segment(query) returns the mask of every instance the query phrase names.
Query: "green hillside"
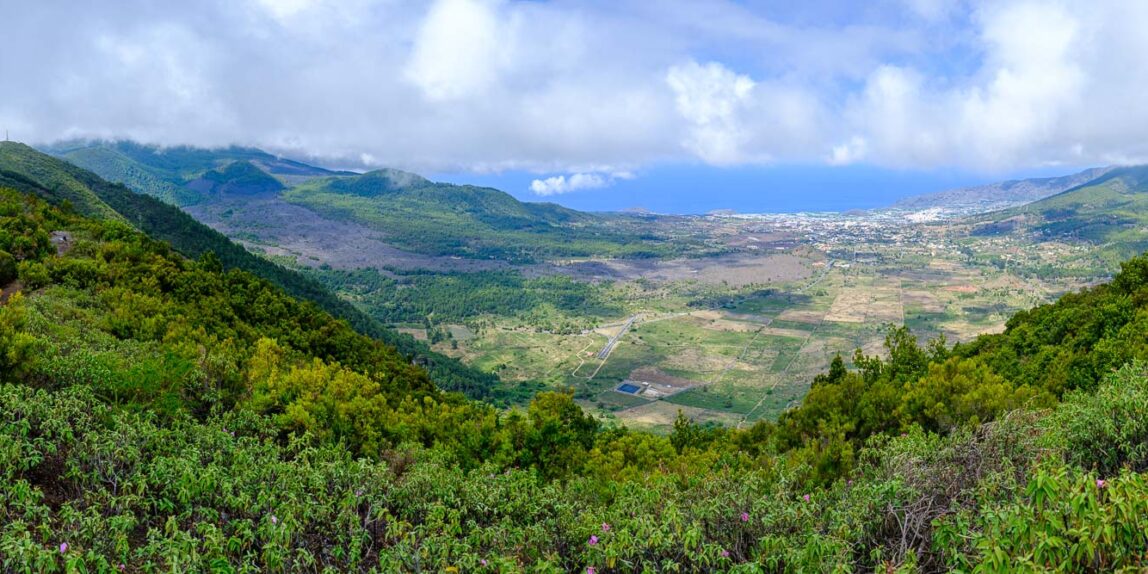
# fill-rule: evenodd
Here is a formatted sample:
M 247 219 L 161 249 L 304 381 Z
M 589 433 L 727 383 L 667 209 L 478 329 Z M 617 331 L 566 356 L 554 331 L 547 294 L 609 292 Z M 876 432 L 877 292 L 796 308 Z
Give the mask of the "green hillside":
M 92 217 L 111 220 L 123 220 L 119 213 L 110 207 L 85 184 L 83 170 L 59 161 L 40 153 L 25 145 L 14 142 L 0 142 L 0 174 L 10 178 L 14 184 L 19 180 L 26 182 L 36 182 L 35 191 L 49 201 L 56 203 L 68 202 L 78 213 Z
M 57 182 L 65 182 L 77 193 L 89 198 L 90 209 L 78 210 L 82 214 L 130 223 L 153 238 L 167 242 L 183 256 L 198 258 L 210 252 L 217 257 L 225 269 L 241 269 L 268 280 L 295 297 L 313 302 L 331 314 L 347 321 L 358 331 L 397 347 L 404 355 L 426 367 L 440 388 L 464 392 L 475 398 L 498 398 L 491 394 L 498 385 L 497 377 L 466 366 L 455 360 L 431 351 L 426 344 L 387 328 L 330 292 L 317 282 L 298 273 L 252 254 L 223 235 L 200 223 L 179 209 L 150 196 L 138 194 L 121 185 L 112 184 L 89 172 L 20 144 L 0 142 L 0 175 L 9 174 L 9 186 L 39 195 L 54 204 L 66 199 L 49 190 Z
M 180 146 L 167 148 L 122 141 L 56 144 L 45 151 L 93 172 L 109 181 L 122 183 L 135 191 L 181 207 L 251 195 L 281 193 L 282 199 L 308 208 L 330 219 L 356 221 L 381 232 L 389 243 L 406 250 L 422 254 L 499 259 L 519 263 L 574 257 L 661 257 L 713 251 L 690 237 L 668 242 L 648 218 L 583 213 L 549 203 L 522 202 L 497 189 L 432 182 L 415 174 L 387 168 L 363 174 L 333 171 L 282 158 L 257 149 L 237 147 L 209 149 Z
M 304 206 L 333 219 L 356 221 L 382 232 L 389 241 L 402 248 L 421 253 L 527 262 L 566 257 L 648 257 L 672 255 L 689 246 L 662 241 L 643 220 L 622 216 L 591 215 L 548 203 L 524 203 L 497 189 L 432 182 L 414 174 L 389 169 L 370 172 L 359 176 L 315 179 L 292 188 L 282 194 L 285 200 Z
M 1029 232 L 1043 238 L 1086 242 L 1102 246 L 1099 256 L 1113 269 L 1120 262 L 1148 249 L 1148 166 L 1113 168 L 1099 178 L 1075 188 L 1030 204 L 996 213 L 974 220 L 978 224 L 975 232 L 985 234 Z
M 51 146 L 46 151 L 112 182 L 122 183 L 136 192 L 154 196 L 166 202 L 181 206 L 187 206 L 210 200 L 213 193 L 267 193 L 279 191 L 284 184 L 341 173 L 282 158 L 254 148 L 232 147 L 213 149 L 184 146 L 162 147 L 125 141 L 103 142 L 82 141 Z
M 120 221 L 89 218 L 38 199 L 31 179 L 6 175 L 22 189 L 0 188 L 0 492 L 0 570 L 37 572 L 266 571 L 289 572 L 687 572 L 892 571 L 898 572 L 1139 571 L 1148 552 L 1148 362 L 1148 255 L 1129 260 L 1113 281 L 1013 317 L 1005 332 L 950 349 L 940 340 L 922 348 L 905 328 L 889 330 L 885 358 L 857 355 L 816 378 L 804 403 L 772 421 L 739 430 L 701 426 L 681 416 L 668 437 L 607 427 L 584 413 L 567 393 L 541 393 L 525 411 L 504 411 L 435 390 L 425 372 L 384 344 L 359 334 L 314 305 L 293 299 L 263 279 L 225 266 L 211 254 L 193 261 Z M 52 244 L 53 231 L 70 234 L 66 245 Z
M 278 180 L 248 161 L 241 160 L 232 162 L 223 167 L 207 171 L 194 180 L 185 186 L 206 195 L 248 195 L 273 194 L 282 190 L 286 187 Z

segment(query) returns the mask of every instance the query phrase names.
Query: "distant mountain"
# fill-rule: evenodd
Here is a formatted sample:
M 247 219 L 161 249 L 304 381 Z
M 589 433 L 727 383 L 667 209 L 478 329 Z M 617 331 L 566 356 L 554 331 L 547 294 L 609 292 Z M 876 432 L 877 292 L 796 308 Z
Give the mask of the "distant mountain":
M 949 190 L 910 197 L 899 201 L 892 207 L 911 210 L 940 209 L 970 213 L 980 213 L 1009 208 L 1039 200 L 1079 186 L 1103 176 L 1114 168 L 1108 167 L 1090 169 L 1074 174 L 1060 177 L 1014 180 L 979 186 Z
M 210 149 L 183 146 L 163 147 L 126 141 L 82 141 L 48 146 L 44 151 L 97 174 L 109 181 L 122 183 L 134 190 L 180 206 L 192 205 L 209 200 L 213 194 L 238 195 L 277 192 L 285 187 L 319 177 L 354 174 L 350 172 L 334 171 L 279 157 L 255 148 L 233 147 Z
M 78 142 L 50 145 L 43 150 L 91 171 L 108 180 L 122 183 L 136 192 L 156 197 L 173 205 L 190 208 L 202 218 L 211 213 L 227 213 L 226 226 L 218 219 L 204 222 L 227 229 L 234 237 L 264 241 L 267 221 L 242 219 L 252 211 L 243 209 L 255 197 L 270 211 L 281 200 L 309 210 L 322 219 L 363 225 L 387 244 L 415 254 L 527 263 L 556 259 L 596 256 L 642 258 L 680 255 L 684 250 L 701 251 L 705 246 L 688 241 L 666 242 L 653 217 L 622 214 L 588 214 L 550 203 L 522 202 L 498 189 L 432 182 L 416 174 L 393 169 L 382 169 L 363 174 L 330 170 L 283 158 L 254 148 L 235 147 L 212 149 L 152 146 L 125 141 L 108 142 Z
M 467 392 L 470 396 L 483 397 L 498 382 L 495 376 L 464 366 L 460 362 L 431 351 L 426 344 L 388 328 L 330 292 L 314 280 L 251 253 L 222 234 L 199 222 L 178 208 L 150 196 L 136 193 L 121 184 L 109 183 L 93 173 L 19 143 L 0 141 L 0 184 L 42 197 L 50 203 L 60 205 L 66 201 L 81 214 L 95 219 L 129 223 L 155 239 L 167 242 L 182 255 L 194 259 L 213 252 L 226 269 L 240 269 L 254 274 L 278 286 L 292 296 L 312 302 L 336 317 L 346 320 L 358 331 L 397 347 L 405 356 L 425 365 L 440 388 Z
M 283 193 L 283 200 L 303 206 L 331 219 L 353 221 L 382 233 L 387 242 L 406 250 L 425 254 L 501 260 L 524 263 L 556 258 L 603 256 L 626 257 L 651 257 L 669 254 L 676 247 L 664 242 L 645 218 L 620 214 L 593 214 L 572 210 L 553 203 L 521 202 L 505 192 L 492 188 L 432 182 L 418 175 L 390 168 L 350 177 L 342 176 L 315 179 L 291 188 Z
M 1061 193 L 1032 203 L 972 219 L 975 234 L 985 235 L 1029 232 L 1043 238 L 1064 240 L 1085 241 L 1102 247 L 1102 256 L 1113 264 L 1148 250 L 1148 166 L 1110 168 L 1100 177 Z

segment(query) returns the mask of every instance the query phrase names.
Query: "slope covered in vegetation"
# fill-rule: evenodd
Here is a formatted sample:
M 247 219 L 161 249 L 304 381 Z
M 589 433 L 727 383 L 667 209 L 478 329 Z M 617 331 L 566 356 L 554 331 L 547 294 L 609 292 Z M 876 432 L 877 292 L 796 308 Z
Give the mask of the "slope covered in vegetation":
M 1084 241 L 1101 247 L 1091 257 L 1099 259 L 1101 264 L 1113 270 L 1123 261 L 1148 249 L 1148 234 L 1145 230 L 1148 210 L 1148 166 L 1129 166 L 1109 169 L 1100 177 L 1059 194 L 1025 205 L 978 218 L 975 232 L 985 234 L 1028 232 L 1040 238 L 1055 240 Z
M 1113 282 L 1014 317 L 1005 332 L 950 349 L 940 341 L 923 349 L 901 328 L 889 332 L 886 359 L 857 355 L 850 369 L 841 360 L 816 380 L 805 402 L 775 422 L 741 430 L 701 427 L 682 417 L 666 437 L 601 426 L 564 394 L 542 394 L 523 412 L 503 412 L 434 389 L 426 375 L 387 346 L 357 333 L 311 304 L 296 301 L 261 279 L 207 256 L 191 261 L 121 222 L 89 219 L 15 190 L 0 191 L 0 269 L 13 266 L 22 295 L 11 296 L 0 311 L 0 565 L 16 571 L 550 571 L 554 572 L 891 570 L 1000 572 L 1041 569 L 1096 571 L 1141 568 L 1146 551 L 1148 382 L 1143 341 L 1148 313 L 1148 256 L 1130 260 Z M 54 230 L 73 237 L 64 249 L 52 244 Z
M 333 294 L 316 281 L 255 255 L 177 208 L 150 196 L 135 193 L 123 185 L 110 183 L 92 173 L 18 143 L 4 142 L 0 144 L 0 179 L 0 183 L 41 197 L 52 203 L 74 202 L 52 191 L 64 187 L 82 192 L 88 198 L 89 209 L 77 209 L 81 214 L 109 220 L 127 221 L 154 239 L 167 242 L 182 255 L 195 259 L 212 252 L 225 269 L 242 269 L 270 281 L 295 297 L 313 302 L 336 317 L 346 320 L 358 331 L 394 346 L 405 356 L 416 361 L 428 370 L 440 388 L 464 392 L 475 398 L 493 398 L 490 391 L 497 386 L 497 377 L 468 367 L 455 360 L 431 351 L 426 344 L 388 328 Z
M 310 178 L 331 176 L 340 173 L 281 158 L 258 149 L 238 147 L 208 149 L 185 146 L 161 147 L 126 141 L 82 141 L 53 145 L 48 152 L 96 174 L 109 181 L 123 183 L 136 192 L 151 195 L 173 205 L 186 206 L 209 200 L 214 186 L 195 185 L 207 175 L 209 183 L 241 187 L 255 180 L 262 188 L 272 185 L 267 179 L 295 182 Z M 226 173 L 232 164 L 240 164 L 234 173 Z M 266 178 L 248 170 L 248 166 L 260 171 Z
M 652 257 L 678 254 L 674 250 L 699 247 L 688 242 L 671 243 L 656 240 L 651 227 L 641 219 L 617 215 L 587 214 L 549 203 L 520 202 L 507 193 L 490 188 L 432 182 L 414 174 L 385 168 L 357 176 L 314 179 L 290 189 L 283 194 L 284 199 L 336 220 L 352 220 L 381 231 L 390 243 L 405 249 L 426 254 L 498 259 L 521 263 L 568 257 Z

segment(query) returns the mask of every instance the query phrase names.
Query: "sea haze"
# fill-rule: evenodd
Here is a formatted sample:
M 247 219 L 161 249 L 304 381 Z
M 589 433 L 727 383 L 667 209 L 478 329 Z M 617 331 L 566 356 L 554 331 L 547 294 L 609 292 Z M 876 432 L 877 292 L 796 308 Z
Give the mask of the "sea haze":
M 641 208 L 660 213 L 695 214 L 725 209 L 743 213 L 781 213 L 807 211 L 840 211 L 886 207 L 905 197 L 951 189 L 986 184 L 1004 180 L 1063 175 L 1079 171 L 1077 167 L 1061 166 L 1002 173 L 980 173 L 957 170 L 895 170 L 866 166 L 782 165 L 774 166 L 716 167 L 701 165 L 654 166 L 637 172 L 629 179 L 615 179 L 607 186 L 544 196 L 531 192 L 531 181 L 560 174 L 509 172 L 483 174 L 467 173 L 435 173 L 427 176 L 438 181 L 494 187 L 503 190 L 524 201 L 551 201 L 576 209 L 588 211 L 612 211 Z

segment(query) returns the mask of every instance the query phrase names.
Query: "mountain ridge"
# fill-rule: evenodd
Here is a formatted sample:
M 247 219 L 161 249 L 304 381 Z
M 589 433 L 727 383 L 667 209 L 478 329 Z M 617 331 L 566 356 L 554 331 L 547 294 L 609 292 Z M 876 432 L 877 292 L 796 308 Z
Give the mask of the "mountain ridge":
M 986 212 L 1005 209 L 1061 193 L 1101 177 L 1115 168 L 1114 166 L 1087 169 L 1073 174 L 1061 176 L 1012 180 L 982 185 L 946 190 L 908 197 L 896 202 L 892 207 L 901 209 L 922 210 L 934 208 L 969 211 Z
M 8 172 L 13 183 L 23 183 L 22 191 L 33 193 L 57 205 L 70 198 L 55 193 L 39 184 L 40 177 L 48 177 L 50 182 L 70 182 L 73 195 L 82 191 L 88 205 L 79 212 L 96 218 L 123 222 L 134 226 L 156 239 L 170 243 L 177 251 L 195 260 L 211 251 L 226 269 L 236 268 L 246 270 L 275 284 L 294 296 L 314 303 L 349 323 L 360 332 L 396 347 L 407 357 L 424 365 L 443 389 L 463 392 L 473 397 L 488 397 L 497 380 L 496 376 L 479 371 L 432 351 L 423 343 L 388 328 L 331 293 L 316 281 L 251 253 L 228 238 L 196 220 L 178 208 L 149 195 L 135 193 L 124 185 L 109 183 L 93 173 L 19 143 L 0 141 L 0 176 Z M 25 172 L 27 166 L 35 167 L 31 172 Z

